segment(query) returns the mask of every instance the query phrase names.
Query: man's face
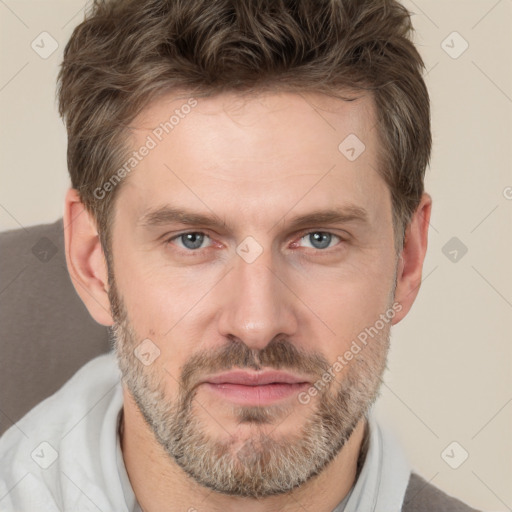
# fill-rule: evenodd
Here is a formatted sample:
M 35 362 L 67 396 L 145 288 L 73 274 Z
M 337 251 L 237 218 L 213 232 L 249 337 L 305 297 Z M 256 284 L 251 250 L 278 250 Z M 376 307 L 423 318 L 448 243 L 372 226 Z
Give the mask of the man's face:
M 197 100 L 194 108 L 183 108 L 188 99 L 160 99 L 133 122 L 133 149 L 152 146 L 123 183 L 116 202 L 112 239 L 112 254 L 115 283 L 110 292 L 111 301 L 118 301 L 121 313 L 116 320 L 117 352 L 127 387 L 163 449 L 195 480 L 222 493 L 250 496 L 263 496 L 287 492 L 320 472 L 336 456 L 376 396 L 385 362 L 392 320 L 397 259 L 394 247 L 390 191 L 376 170 L 378 145 L 373 104 L 368 96 L 351 103 L 319 96 L 284 93 L 245 98 L 232 94 Z M 285 384 L 283 374 L 270 376 L 266 384 L 251 380 L 252 376 L 278 370 L 294 380 Z M 160 126 L 179 110 L 168 133 Z M 234 370 L 246 374 L 243 382 L 239 374 L 225 375 Z M 338 218 L 319 213 L 338 211 Z M 296 219 L 317 213 L 299 224 Z M 172 215 L 173 210 L 187 212 L 182 216 Z

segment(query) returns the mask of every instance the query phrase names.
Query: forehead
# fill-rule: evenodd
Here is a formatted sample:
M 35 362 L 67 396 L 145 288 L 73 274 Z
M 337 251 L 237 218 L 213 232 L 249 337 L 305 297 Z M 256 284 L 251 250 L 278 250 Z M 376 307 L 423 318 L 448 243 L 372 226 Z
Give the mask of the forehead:
M 317 94 L 273 93 L 233 94 L 191 98 L 185 94 L 174 94 L 156 100 L 138 116 L 131 125 L 131 146 L 136 153 L 145 146 L 150 147 L 123 184 L 131 206 L 141 214 L 158 204 L 172 203 L 177 198 L 204 211 L 210 205 L 216 210 L 233 208 L 231 213 L 239 214 L 255 205 L 265 206 L 268 215 L 283 216 L 278 205 L 290 207 L 299 201 L 302 208 L 315 207 L 321 202 L 334 207 L 345 200 L 362 207 L 384 208 L 388 199 L 387 189 L 377 171 L 378 140 L 375 127 L 375 111 L 372 96 L 359 94 L 352 102 Z M 271 205 L 276 205 L 276 211 L 271 211 Z M 256 214 L 257 207 L 250 212 Z
M 164 139 L 176 139 L 193 129 L 198 137 L 204 137 L 207 129 L 209 136 L 224 140 L 230 139 L 245 140 L 257 138 L 261 140 L 274 141 L 273 148 L 280 142 L 286 142 L 282 149 L 292 151 L 303 144 L 293 144 L 294 140 L 302 142 L 305 140 L 313 142 L 322 137 L 327 145 L 350 133 L 354 133 L 362 139 L 368 139 L 375 125 L 375 110 L 373 98 L 370 94 L 359 92 L 339 93 L 344 99 L 316 93 L 266 92 L 254 92 L 247 93 L 226 93 L 213 96 L 193 97 L 184 92 L 171 94 L 152 102 L 132 123 L 131 132 L 136 142 L 150 133 L 159 143 Z M 238 146 L 233 146 L 230 151 L 236 155 Z

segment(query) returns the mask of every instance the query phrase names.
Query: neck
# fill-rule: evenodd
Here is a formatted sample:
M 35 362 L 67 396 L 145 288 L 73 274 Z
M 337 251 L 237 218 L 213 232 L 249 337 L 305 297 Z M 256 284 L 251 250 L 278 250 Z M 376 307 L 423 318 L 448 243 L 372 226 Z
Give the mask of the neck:
M 144 512 L 168 512 L 197 511 L 206 509 L 211 512 L 233 512 L 242 509 L 247 512 L 296 512 L 306 510 L 314 510 L 318 512 L 330 512 L 346 497 L 357 478 L 365 455 L 365 430 L 367 426 L 364 418 L 360 421 L 349 439 L 337 455 L 322 472 L 291 492 L 285 494 L 258 499 L 224 495 L 202 486 L 189 477 L 169 456 L 157 442 L 130 395 L 124 390 L 124 406 L 120 431 L 122 452 L 128 476 L 138 502 Z

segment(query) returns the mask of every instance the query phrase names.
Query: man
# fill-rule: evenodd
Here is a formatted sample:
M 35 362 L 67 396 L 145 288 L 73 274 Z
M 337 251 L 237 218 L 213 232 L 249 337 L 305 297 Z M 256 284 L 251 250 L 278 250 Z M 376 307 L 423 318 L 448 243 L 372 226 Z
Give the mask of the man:
M 19 424 L 27 438 L 12 427 L 0 440 L 0 507 L 10 511 L 233 511 L 327 511 L 472 510 L 414 475 L 394 439 L 375 421 L 370 409 L 377 396 L 389 346 L 390 327 L 406 316 L 419 290 L 432 200 L 422 189 L 431 143 L 428 95 L 421 74 L 423 63 L 410 39 L 410 14 L 395 1 L 348 1 L 116 0 L 96 3 L 67 45 L 59 80 L 60 109 L 68 128 L 68 161 L 72 182 L 65 204 L 66 258 L 75 289 L 97 323 L 112 327 L 115 352 L 89 362 L 57 393 L 36 407 Z M 35 440 L 44 443 L 41 453 L 31 454 Z M 34 465 L 37 455 L 48 463 Z

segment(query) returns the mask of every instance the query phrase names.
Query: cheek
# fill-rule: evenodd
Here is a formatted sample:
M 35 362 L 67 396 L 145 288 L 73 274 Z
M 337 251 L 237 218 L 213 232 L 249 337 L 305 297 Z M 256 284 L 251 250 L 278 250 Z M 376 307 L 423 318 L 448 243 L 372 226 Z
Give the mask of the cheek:
M 165 372 L 174 378 L 164 379 L 169 387 L 169 392 L 174 393 L 174 388 L 179 377 L 181 365 L 185 362 L 201 348 L 203 338 L 214 339 L 214 327 L 211 323 L 211 312 L 212 304 L 207 301 L 208 292 L 216 282 L 216 275 L 198 275 L 156 265 L 152 265 L 148 257 L 134 255 L 123 258 L 120 264 L 116 266 L 116 283 L 128 315 L 129 321 L 136 335 L 135 346 L 147 338 L 157 345 L 160 352 L 156 365 L 161 375 Z
M 331 270 L 329 275 L 310 275 L 302 284 L 297 293 L 311 309 L 321 321 L 315 332 L 320 333 L 327 333 L 327 339 L 332 339 L 330 343 L 325 343 L 326 349 L 330 352 L 329 357 L 334 358 L 345 350 L 351 343 L 365 328 L 375 325 L 381 314 L 385 314 L 392 305 L 392 292 L 394 280 L 394 267 L 390 264 L 385 265 L 379 264 L 336 273 Z M 328 327 L 327 331 L 321 323 Z
M 115 262 L 115 276 L 117 287 L 127 310 L 132 324 L 140 335 L 147 336 L 164 337 L 198 300 L 204 294 L 203 289 L 207 283 L 204 279 L 192 279 L 188 273 L 177 268 L 166 267 L 161 258 L 155 258 L 155 254 L 160 255 L 160 250 L 147 251 L 135 250 L 126 243 L 118 242 L 115 254 L 120 255 Z

